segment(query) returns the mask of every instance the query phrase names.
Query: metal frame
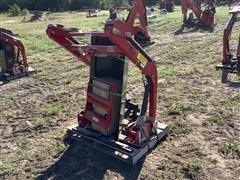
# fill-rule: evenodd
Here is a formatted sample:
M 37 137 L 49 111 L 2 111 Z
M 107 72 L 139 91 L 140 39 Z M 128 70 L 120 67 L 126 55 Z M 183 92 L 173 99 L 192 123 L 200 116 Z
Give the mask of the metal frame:
M 11 31 L 3 29 L 0 28 L 0 41 L 2 41 L 12 46 L 17 49 L 17 54 L 15 51 L 14 54 L 14 59 L 17 65 L 18 64 L 20 65 L 11 68 L 7 70 L 7 74 L 1 79 L 3 81 L 16 79 L 27 75 L 30 70 L 32 73 L 33 69 L 31 68 L 29 68 L 27 61 L 26 52 L 23 44 L 18 38 L 14 37 L 11 33 Z M 21 54 L 22 60 L 21 62 L 18 62 L 19 59 L 18 59 Z
M 135 0 L 135 1 L 132 8 L 129 13 L 127 18 L 125 22 L 131 26 L 132 26 L 132 30 L 134 37 L 137 42 L 143 46 L 146 46 L 150 44 L 150 37 L 148 33 L 148 23 L 146 11 L 146 7 L 143 1 L 144 0 Z M 138 19 L 140 23 L 140 25 L 139 26 L 135 25 L 135 21 Z
M 95 147 L 98 144 L 102 145 L 106 148 L 111 149 L 117 149 L 122 153 L 123 153 L 117 144 L 122 143 L 126 145 L 130 148 L 132 153 L 127 154 L 133 164 L 148 152 L 160 139 L 168 133 L 168 126 L 164 124 L 164 128 L 159 132 L 156 121 L 157 96 L 158 80 L 158 76 L 156 64 L 153 60 L 135 40 L 136 30 L 137 28 L 133 26 L 134 17 L 145 14 L 134 9 L 140 5 L 139 9 L 145 9 L 143 5 L 138 3 L 143 1 L 136 0 L 133 11 L 131 11 L 127 21 L 119 19 L 111 21 L 107 21 L 104 28 L 104 32 L 82 32 L 75 28 L 66 28 L 62 25 L 49 25 L 46 32 L 50 39 L 51 39 L 64 48 L 88 66 L 91 66 L 91 60 L 96 57 L 121 56 L 127 57 L 142 73 L 145 78 L 144 89 L 145 89 L 141 111 L 139 114 L 137 113 L 138 109 L 126 100 L 125 108 L 129 109 L 134 109 L 134 114 L 131 119 L 126 119 L 129 111 L 125 113 L 126 117 L 121 117 L 119 121 L 127 120 L 126 127 L 121 130 L 119 129 L 116 137 L 115 132 L 106 136 L 99 132 L 97 136 L 92 136 L 93 131 L 91 125 L 96 117 L 93 115 L 87 116 L 87 108 L 78 115 L 78 119 L 79 127 L 69 130 L 79 138 L 81 136 L 87 141 Z M 95 45 L 82 40 L 83 37 L 93 39 L 99 38 L 111 43 Z M 105 121 L 106 125 L 100 124 L 100 127 L 106 129 L 109 124 L 109 120 Z M 143 20 L 145 16 L 138 17 Z M 109 100 L 108 105 L 113 103 Z M 87 95 L 90 92 L 88 88 Z M 90 82 L 92 77 L 90 74 Z M 125 137 L 124 140 L 120 138 Z M 146 116 L 147 110 L 149 110 Z M 135 117 L 136 114 L 139 116 Z
M 183 19 L 183 23 L 187 25 L 189 24 L 192 25 L 198 25 L 206 27 L 213 27 L 214 23 L 215 6 L 213 2 L 212 6 L 213 5 L 214 6 L 213 8 L 210 4 L 206 4 L 207 6 L 204 10 L 200 9 L 202 8 L 193 1 L 195 0 L 182 0 L 181 4 L 182 8 Z M 193 24 L 191 21 L 194 19 L 189 20 L 187 16 L 188 9 L 192 10 L 192 11 L 196 17 L 196 21 L 195 19 Z M 210 2 L 204 0 L 200 2 L 202 3 L 203 2 L 207 3 L 206 2 L 210 3 L 212 1 L 208 1 Z
M 99 115 L 94 114 L 94 116 L 97 116 L 98 120 L 98 124 L 102 127 L 106 129 L 108 129 L 111 123 L 112 111 L 113 100 L 113 96 L 111 93 L 118 93 L 116 92 L 118 88 L 115 84 L 113 84 L 108 82 L 104 82 L 104 81 L 104 80 L 94 77 L 90 77 L 90 82 L 88 86 L 87 95 L 87 102 L 86 107 L 90 106 L 90 104 L 97 104 L 103 109 L 107 112 L 108 115 L 107 118 L 105 118 Z M 103 82 L 106 84 L 108 84 L 110 87 L 111 92 L 110 91 L 108 99 L 105 99 L 97 96 L 92 93 L 92 88 L 94 87 L 90 86 L 90 85 L 94 79 L 98 81 L 99 82 Z M 86 118 L 86 119 L 90 119 L 90 117 L 92 117 L 93 112 L 89 111 L 90 110 L 86 110 L 80 114 Z
M 228 81 L 228 75 L 229 73 L 233 74 L 237 74 L 240 75 L 240 41 L 239 41 L 236 55 L 235 55 L 231 52 L 230 51 L 230 39 L 233 28 L 236 22 L 237 22 L 238 16 L 240 12 L 240 7 L 238 6 L 237 6 L 232 9 L 228 12 L 231 14 L 230 18 L 227 23 L 224 29 L 223 40 L 223 56 L 222 63 L 216 66 L 217 71 L 218 70 L 222 70 L 222 75 L 221 82 L 223 83 L 227 83 Z
M 156 114 L 157 94 L 158 78 L 156 65 L 154 61 L 150 57 L 132 37 L 134 36 L 134 31 L 132 26 L 120 20 L 110 21 L 106 23 L 104 32 L 97 32 L 83 33 L 76 29 L 70 28 L 66 28 L 61 25 L 49 25 L 47 31 L 49 38 L 53 40 L 75 56 L 81 61 L 89 66 L 91 58 L 97 55 L 99 56 L 101 55 L 103 56 L 107 54 L 115 54 L 127 56 L 136 67 L 147 77 L 151 80 L 150 94 L 149 101 L 149 117 L 155 120 Z M 77 41 L 76 38 L 87 36 L 105 37 L 109 39 L 115 46 L 107 46 L 85 45 L 81 45 L 81 42 Z
M 141 146 L 133 146 L 130 144 L 123 141 L 116 141 L 111 138 L 104 136 L 98 132 L 92 131 L 88 129 L 77 126 L 69 127 L 67 131 L 67 135 L 66 138 L 70 138 L 76 140 L 78 140 L 83 143 L 113 157 L 122 161 L 126 163 L 134 165 L 142 158 L 148 153 L 155 148 L 158 143 L 162 141 L 164 137 L 166 137 L 169 131 L 169 127 L 167 125 L 159 123 L 157 129 L 157 134 L 151 137 L 151 139 L 141 144 Z

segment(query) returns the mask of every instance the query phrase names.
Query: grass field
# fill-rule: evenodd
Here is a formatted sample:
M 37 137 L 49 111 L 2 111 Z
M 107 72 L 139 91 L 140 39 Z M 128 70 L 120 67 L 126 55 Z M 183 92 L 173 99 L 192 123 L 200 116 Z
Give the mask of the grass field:
M 103 11 L 99 17 L 87 19 L 85 13 L 75 12 L 53 13 L 48 14 L 49 21 L 29 23 L 22 17 L 13 18 L 0 13 L 0 27 L 10 29 L 20 37 L 25 45 L 30 66 L 38 71 L 29 77 L 13 81 L 0 87 L 0 179 L 134 179 L 239 179 L 240 175 L 240 84 L 224 85 L 220 84 L 220 72 L 215 71 L 215 66 L 222 60 L 222 39 L 223 29 L 228 17 L 228 7 L 217 8 L 216 25 L 213 32 L 199 30 L 191 31 L 175 36 L 174 31 L 181 26 L 181 11 L 179 6 L 174 13 L 159 16 L 155 11 L 155 16 L 149 19 L 149 31 L 152 39 L 156 43 L 145 49 L 157 63 L 159 78 L 158 101 L 158 121 L 171 125 L 171 131 L 169 137 L 135 167 L 129 166 L 101 153 L 91 149 L 81 144 L 65 145 L 63 141 L 67 126 L 75 123 L 76 115 L 83 109 L 85 102 L 85 90 L 88 79 L 88 68 L 50 40 L 45 33 L 48 24 L 63 24 L 69 27 L 77 27 L 83 31 L 102 30 L 103 22 L 107 19 L 108 13 Z M 131 68 L 129 73 L 131 88 L 142 86 L 141 76 L 136 68 Z M 139 92 L 132 92 L 130 96 L 139 102 Z M 233 76 L 232 79 L 240 81 L 239 77 Z M 233 39 L 237 39 L 238 34 L 233 35 Z

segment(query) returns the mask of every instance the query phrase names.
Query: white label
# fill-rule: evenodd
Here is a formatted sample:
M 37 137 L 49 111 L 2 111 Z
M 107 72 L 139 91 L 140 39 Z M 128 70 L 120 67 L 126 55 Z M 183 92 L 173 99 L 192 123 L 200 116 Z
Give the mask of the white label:
M 99 119 L 93 116 L 92 120 L 93 118 L 93 121 L 98 122 L 99 120 Z

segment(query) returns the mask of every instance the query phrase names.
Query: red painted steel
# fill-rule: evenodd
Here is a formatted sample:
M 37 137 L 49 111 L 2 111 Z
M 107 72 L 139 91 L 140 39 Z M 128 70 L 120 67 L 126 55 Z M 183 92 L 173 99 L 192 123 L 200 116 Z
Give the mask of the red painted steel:
M 198 21 L 199 19 L 199 24 L 203 26 L 210 27 L 214 25 L 214 16 L 215 12 L 209 9 L 201 10 L 201 4 L 200 7 L 193 1 L 195 0 L 182 0 L 181 5 L 182 6 L 183 22 L 186 23 L 188 19 L 187 15 L 188 9 L 192 10 L 197 19 Z M 205 0 L 201 0 L 201 3 L 206 2 Z
M 232 53 L 230 51 L 230 42 L 229 44 L 231 34 L 236 21 L 238 16 L 238 13 L 232 13 L 231 16 L 224 29 L 223 42 L 223 59 L 222 63 L 225 64 L 227 64 L 231 62 L 231 60 L 233 57 Z M 239 54 L 236 55 L 239 56 Z
M 5 42 L 18 49 L 19 49 L 22 57 L 22 65 L 20 66 L 19 67 L 17 71 L 16 67 L 13 69 L 8 70 L 12 73 L 14 73 L 11 75 L 17 75 L 15 74 L 26 72 L 28 68 L 27 57 L 26 58 L 26 53 L 23 43 L 18 39 L 17 38 L 10 35 L 4 32 L 4 30 L 0 28 L 0 41 L 1 41 Z M 16 62 L 17 60 L 15 56 L 15 58 Z M 16 54 L 14 55 L 16 56 Z
M 157 98 L 157 94 L 158 80 L 156 64 L 155 63 L 140 46 L 137 46 L 132 43 L 137 28 L 133 26 L 133 17 L 146 12 L 133 11 L 136 12 L 130 15 L 127 21 L 118 19 L 113 21 L 107 21 L 104 28 L 104 32 L 89 32 L 85 33 L 75 28 L 66 28 L 61 25 L 49 25 L 46 32 L 50 38 L 68 51 L 84 63 L 89 66 L 92 58 L 96 56 L 122 55 L 127 57 L 143 74 L 151 80 L 150 90 L 148 102 L 149 106 L 149 114 L 148 119 L 143 128 L 145 129 L 146 137 L 151 137 L 153 130 L 153 125 L 156 118 Z M 103 128 L 107 129 L 111 123 L 112 111 L 112 96 L 106 101 L 96 96 L 91 93 L 91 87 L 89 86 L 87 91 L 88 93 L 87 97 L 86 110 L 78 115 L 78 119 L 79 125 L 83 127 L 97 115 L 91 111 L 92 105 L 94 103 L 101 107 L 109 113 L 106 117 L 97 116 L 98 124 Z M 91 43 L 87 43 L 83 44 L 80 38 L 84 38 L 90 39 L 93 37 L 103 37 L 112 42 L 112 45 L 91 45 Z M 130 134 L 131 143 L 138 144 L 143 141 L 140 137 L 141 129 L 135 127 L 131 129 Z M 109 84 L 113 93 L 116 92 L 117 87 L 113 84 Z M 142 4 L 137 4 L 138 0 L 137 0 L 134 7 L 146 9 Z M 144 33 L 147 33 L 146 23 L 142 24 Z M 91 82 L 94 77 L 90 77 L 90 84 Z M 140 16 L 140 18 L 144 18 L 144 16 Z
M 116 20 L 118 21 L 113 21 L 106 24 L 104 33 L 99 32 L 87 33 L 81 33 L 75 29 L 74 32 L 62 26 L 49 25 L 47 31 L 48 36 L 63 47 L 70 52 L 80 60 L 89 66 L 90 62 L 90 59 L 95 56 L 96 53 L 101 54 L 118 54 L 127 56 L 132 62 L 135 65 L 141 70 L 143 74 L 151 79 L 152 83 L 150 93 L 149 113 L 150 117 L 154 118 L 156 116 L 157 88 L 158 81 L 157 70 L 156 66 L 154 61 L 147 61 L 146 65 L 143 67 L 140 65 L 137 57 L 140 52 L 133 46 L 131 44 L 127 39 L 132 37 L 134 32 L 131 25 L 128 24 L 120 20 Z M 115 46 L 98 46 L 84 45 L 80 45 L 80 42 L 75 42 L 71 40 L 73 37 L 86 36 L 90 36 L 101 37 L 105 37 L 109 39 Z M 130 32 L 128 33 L 126 37 L 126 32 Z
M 132 26 L 133 32 L 134 35 L 138 33 L 139 32 L 143 32 L 144 34 L 147 38 L 149 37 L 148 32 L 148 24 L 146 12 L 146 8 L 144 3 L 143 0 L 135 0 L 133 7 L 128 16 L 125 22 Z M 136 19 L 139 19 L 140 25 L 141 26 L 137 26 L 135 23 Z

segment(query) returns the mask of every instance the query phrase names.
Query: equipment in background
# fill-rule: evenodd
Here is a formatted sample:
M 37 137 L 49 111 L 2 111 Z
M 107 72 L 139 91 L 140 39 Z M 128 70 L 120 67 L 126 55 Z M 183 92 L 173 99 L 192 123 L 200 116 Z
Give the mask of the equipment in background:
M 110 8 L 109 12 L 110 16 L 109 15 L 109 20 L 113 20 L 117 19 L 117 13 L 115 9 L 111 8 Z
M 224 6 L 228 5 L 229 6 L 229 10 L 231 10 L 232 7 L 238 6 L 240 2 L 238 1 L 240 0 L 217 0 L 216 3 L 217 1 L 217 6 Z
M 135 41 L 136 41 L 142 46 L 148 46 L 151 42 L 150 37 L 148 33 L 148 24 L 146 8 L 144 3 L 143 0 L 135 0 L 135 1 L 131 10 L 130 11 L 126 20 L 125 23 L 126 23 L 133 27 L 131 28 L 133 32 Z M 128 31 L 125 32 L 128 33 Z
M 227 83 L 228 81 L 228 74 L 235 74 L 240 75 L 240 37 L 239 35 L 238 42 L 238 43 L 236 55 L 233 54 L 230 49 L 230 40 L 233 28 L 235 24 L 239 19 L 238 14 L 239 16 L 240 10 L 240 6 L 236 6 L 231 10 L 229 11 L 231 15 L 231 16 L 225 27 L 224 31 L 223 40 L 223 57 L 222 64 L 217 65 L 216 69 L 218 70 L 222 70 L 222 75 L 221 82 L 223 83 Z
M 79 30 L 75 28 L 66 28 L 61 25 L 49 25 L 47 31 L 48 37 L 60 45 L 90 67 L 89 81 L 87 87 L 86 105 L 83 111 L 78 114 L 78 126 L 70 128 L 68 131 L 69 136 L 112 156 L 122 160 L 128 163 L 134 164 L 155 147 L 160 140 L 167 135 L 169 128 L 167 125 L 157 122 L 156 116 L 157 102 L 158 75 L 155 63 L 150 57 L 134 39 L 136 29 L 130 22 L 138 15 L 143 14 L 138 8 L 138 11 L 131 12 L 127 21 L 118 19 L 113 21 L 107 21 L 105 25 L 104 32 L 91 32 L 83 33 Z M 144 88 L 143 99 L 141 108 L 130 100 L 126 98 L 127 91 L 128 71 L 128 66 L 130 62 L 142 72 Z M 85 38 L 91 38 L 88 44 Z M 142 19 L 147 16 L 141 16 Z
M 195 26 L 197 25 L 205 27 L 213 27 L 214 25 L 214 16 L 216 11 L 215 10 L 215 0 L 182 0 L 181 7 L 182 5 L 183 23 L 186 25 L 191 26 Z M 202 2 L 204 2 L 205 9 L 203 11 L 202 8 Z M 188 9 L 192 10 L 192 12 L 188 14 Z
M 87 9 L 86 12 L 86 16 L 87 18 L 98 17 L 98 10 L 94 9 Z
M 229 0 L 228 2 L 229 10 L 230 10 L 235 7 L 238 6 L 240 6 L 240 1 L 238 0 Z
M 32 22 L 39 21 L 44 21 L 48 20 L 48 19 L 45 12 L 39 11 L 35 11 L 31 14 L 33 14 L 30 20 L 28 21 Z
M 20 40 L 14 37 L 12 32 L 8 30 L 0 28 L 0 81 L 12 80 L 27 75 L 29 71 L 32 71 L 32 69 L 28 67 L 26 55 L 24 46 Z
M 153 16 L 152 11 L 153 8 L 146 6 L 146 13 L 147 17 L 152 17 Z
M 138 42 L 142 47 L 150 45 L 151 42 L 150 37 L 148 34 L 148 27 L 147 10 L 143 0 L 135 0 L 133 4 L 133 6 L 129 13 L 125 22 L 126 23 L 130 25 L 134 35 L 134 40 Z M 107 19 L 110 21 L 120 20 L 120 18 L 117 18 L 117 11 L 116 13 L 115 9 L 112 8 L 108 11 L 110 12 L 110 17 Z M 128 33 L 127 30 L 126 33 Z
M 175 7 L 174 0 L 159 0 L 160 10 L 162 12 L 173 12 L 174 10 L 174 5 Z

